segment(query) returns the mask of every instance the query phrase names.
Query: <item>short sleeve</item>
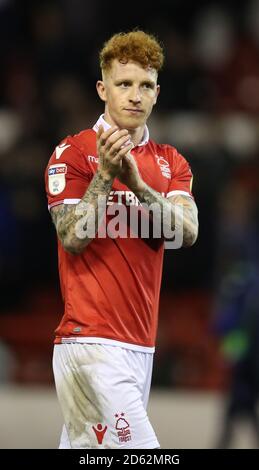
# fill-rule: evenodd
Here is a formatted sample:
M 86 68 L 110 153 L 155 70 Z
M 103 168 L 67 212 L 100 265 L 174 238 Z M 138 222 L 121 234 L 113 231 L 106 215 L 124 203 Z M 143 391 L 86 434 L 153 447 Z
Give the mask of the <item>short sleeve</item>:
M 174 195 L 185 195 L 193 197 L 192 193 L 192 189 L 193 175 L 189 164 L 185 158 L 179 153 L 178 153 L 176 149 L 173 149 L 172 162 L 171 166 L 172 174 L 167 193 L 167 197 L 170 197 Z
M 77 147 L 75 146 L 68 139 L 58 146 L 57 146 L 50 159 L 45 172 L 45 185 L 49 208 L 59 204 L 71 204 L 79 202 L 85 193 L 93 176 L 92 170 L 88 165 L 87 160 Z

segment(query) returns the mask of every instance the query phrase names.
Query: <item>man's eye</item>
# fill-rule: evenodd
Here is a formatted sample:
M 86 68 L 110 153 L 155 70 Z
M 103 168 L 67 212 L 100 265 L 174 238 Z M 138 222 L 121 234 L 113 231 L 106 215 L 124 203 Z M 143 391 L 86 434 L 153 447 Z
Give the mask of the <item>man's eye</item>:
M 124 87 L 124 88 L 129 86 L 129 83 L 127 82 L 123 82 L 119 85 L 122 87 Z
M 143 87 L 146 89 L 152 89 L 152 85 L 148 83 L 144 83 L 146 84 L 143 84 Z

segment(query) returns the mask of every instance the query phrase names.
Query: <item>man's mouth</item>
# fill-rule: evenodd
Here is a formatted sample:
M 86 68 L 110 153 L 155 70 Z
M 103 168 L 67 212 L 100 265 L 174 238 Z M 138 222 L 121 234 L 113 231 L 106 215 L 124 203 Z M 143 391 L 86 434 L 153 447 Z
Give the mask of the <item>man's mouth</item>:
M 143 113 L 143 110 L 132 108 L 125 108 L 126 111 L 133 113 L 138 113 L 136 114 L 140 113 Z

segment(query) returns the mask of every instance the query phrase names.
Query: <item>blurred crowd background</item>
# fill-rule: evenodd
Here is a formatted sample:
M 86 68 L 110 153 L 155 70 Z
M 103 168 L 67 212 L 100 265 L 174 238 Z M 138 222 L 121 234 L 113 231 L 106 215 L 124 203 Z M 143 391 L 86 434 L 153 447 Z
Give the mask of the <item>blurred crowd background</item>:
M 156 35 L 165 47 L 166 62 L 160 77 L 161 93 L 149 125 L 152 137 L 160 143 L 171 143 L 190 161 L 194 176 L 193 192 L 199 208 L 200 230 L 199 240 L 191 250 L 166 251 L 160 307 L 160 322 L 153 385 L 204 390 L 232 390 L 236 369 L 238 386 L 250 388 L 243 393 L 253 413 L 257 397 L 259 374 L 259 309 L 257 295 L 259 284 L 258 266 L 259 120 L 259 0 L 236 1 L 232 0 L 185 2 L 178 0 L 161 0 L 157 2 L 108 2 L 81 0 L 40 1 L 36 0 L 0 0 L 0 51 L 1 63 L 0 86 L 0 265 L 1 287 L 0 310 L 0 382 L 52 384 L 51 359 L 53 332 L 63 311 L 59 291 L 55 234 L 48 211 L 44 188 L 44 170 L 54 148 L 65 136 L 93 126 L 104 108 L 96 93 L 95 84 L 100 75 L 97 55 L 105 40 L 116 32 L 139 28 Z

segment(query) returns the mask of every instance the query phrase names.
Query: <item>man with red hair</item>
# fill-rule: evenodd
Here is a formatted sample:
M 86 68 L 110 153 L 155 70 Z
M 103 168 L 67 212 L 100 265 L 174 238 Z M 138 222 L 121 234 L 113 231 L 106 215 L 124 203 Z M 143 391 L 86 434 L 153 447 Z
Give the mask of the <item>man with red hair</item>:
M 186 160 L 171 145 L 159 145 L 150 139 L 146 123 L 160 91 L 157 78 L 164 59 L 161 46 L 154 37 L 141 31 L 115 34 L 104 46 L 100 54 L 102 77 L 97 83 L 97 93 L 105 105 L 104 113 L 92 128 L 66 138 L 55 150 L 49 162 L 46 173 L 46 187 L 50 211 L 58 236 L 59 270 L 65 309 L 63 317 L 56 331 L 53 363 L 56 387 L 65 423 L 59 448 L 158 448 L 159 444 L 146 412 L 151 380 L 153 357 L 157 327 L 159 297 L 165 239 L 174 236 L 183 246 L 190 246 L 196 241 L 198 229 L 197 209 L 191 193 L 192 173 Z M 140 229 L 137 225 L 140 217 L 143 224 Z

